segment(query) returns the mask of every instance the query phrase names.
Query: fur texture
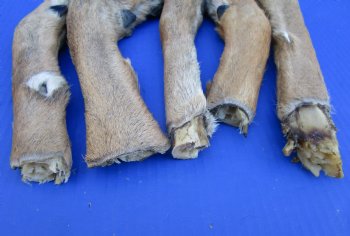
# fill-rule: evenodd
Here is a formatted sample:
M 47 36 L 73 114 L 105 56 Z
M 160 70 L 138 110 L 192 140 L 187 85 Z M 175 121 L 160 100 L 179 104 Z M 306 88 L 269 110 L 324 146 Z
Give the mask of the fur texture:
M 320 67 L 307 29 L 305 26 L 302 14 L 297 0 L 259 0 L 270 19 L 273 30 L 273 35 L 275 46 L 275 59 L 278 70 L 278 115 L 281 120 L 285 119 L 293 110 L 288 107 L 296 107 L 304 103 L 304 99 L 319 101 L 324 104 L 329 103 L 329 98 Z M 290 105 L 292 104 L 300 104 L 298 105 Z
M 204 129 L 203 135 L 206 137 L 199 137 L 198 133 L 189 136 L 196 137 L 201 140 L 208 140 L 206 136 L 210 136 L 213 129 L 208 127 L 213 126 L 211 118 L 205 118 L 211 114 L 207 115 L 206 100 L 201 86 L 200 77 L 200 72 L 194 40 L 197 30 L 201 23 L 203 18 L 203 9 L 204 5 L 202 0 L 194 0 L 190 1 L 184 0 L 175 1 L 169 0 L 165 0 L 160 22 L 160 27 L 164 59 L 164 69 L 165 91 L 167 126 L 173 141 L 174 148 L 177 149 L 176 143 L 181 143 L 186 146 L 197 147 L 192 143 L 201 143 L 200 141 L 181 135 L 183 140 L 188 140 L 189 143 L 177 140 L 176 133 L 182 133 L 181 131 L 176 132 L 176 129 L 186 128 L 191 122 L 195 126 L 207 124 L 207 127 L 195 127 L 188 129 L 197 132 Z M 179 156 L 177 150 L 173 151 L 173 156 L 185 159 L 187 154 L 189 159 L 198 156 L 198 150 L 193 152 L 188 149 L 188 153 L 183 153 Z M 200 117 L 206 122 L 199 122 L 191 121 L 196 117 Z M 202 144 L 200 149 L 208 146 L 210 143 Z
M 13 138 L 11 158 L 11 168 L 22 168 L 23 181 L 30 181 L 45 182 L 53 180 L 58 184 L 68 180 L 72 163 L 70 145 L 66 128 L 65 111 L 70 95 L 68 85 L 60 73 L 57 58 L 58 51 L 65 31 L 65 18 L 51 12 L 52 1 L 46 1 L 22 20 L 16 28 L 13 44 L 13 94 L 14 116 Z
M 208 13 L 217 24 L 217 29 L 225 43 L 225 48 L 220 61 L 220 65 L 215 75 L 210 87 L 207 92 L 208 96 L 207 100 L 208 107 L 219 120 L 229 124 L 241 127 L 241 130 L 246 129 L 246 125 L 252 121 L 255 114 L 258 97 L 267 59 L 269 54 L 271 35 L 271 28 L 269 22 L 264 13 L 258 6 L 254 0 L 231 0 L 227 1 L 211 0 L 207 0 L 207 5 Z M 243 111 L 241 118 L 237 116 L 240 111 Z M 224 13 L 220 11 L 216 9 L 225 9 Z M 230 109 L 236 107 L 240 110 Z M 220 12 L 221 18 L 217 17 Z M 237 119 L 237 121 L 232 120 Z
M 330 107 L 329 98 L 320 67 L 307 29 L 304 23 L 298 0 L 259 0 L 260 4 L 265 10 L 270 19 L 273 31 L 273 35 L 275 51 L 275 60 L 278 72 L 277 88 L 278 104 L 278 116 L 281 121 L 284 134 L 288 140 L 284 150 L 285 155 L 290 155 L 294 150 L 297 151 L 298 158 L 306 168 L 310 170 L 315 176 L 319 175 L 320 170 L 323 170 L 327 175 L 335 177 L 343 177 L 342 165 L 336 135 L 336 130 L 330 115 Z
M 116 44 L 118 40 L 130 34 L 136 25 L 146 19 L 147 15 L 162 2 L 157 0 L 134 0 L 130 1 L 122 0 L 115 1 L 107 0 L 75 0 L 71 2 L 67 18 L 68 38 L 71 54 L 78 73 L 80 82 L 83 92 L 85 104 L 85 115 L 87 131 L 87 150 L 86 161 L 89 167 L 103 166 L 122 161 L 136 161 L 141 160 L 155 153 L 165 153 L 169 147 L 169 142 L 148 110 L 140 95 L 136 75 L 129 61 L 123 58 Z M 124 10 L 132 12 L 136 17 L 132 24 L 128 24 L 128 28 L 124 28 L 123 15 Z

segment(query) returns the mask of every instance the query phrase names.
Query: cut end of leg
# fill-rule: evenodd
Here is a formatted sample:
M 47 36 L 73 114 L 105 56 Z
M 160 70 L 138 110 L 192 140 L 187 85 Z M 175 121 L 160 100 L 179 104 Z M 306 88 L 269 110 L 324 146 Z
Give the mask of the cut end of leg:
M 173 137 L 173 147 L 172 154 L 174 158 L 181 159 L 193 159 L 198 157 L 198 152 L 203 149 L 209 146 L 209 141 L 204 119 L 206 119 L 202 116 L 198 116 L 191 120 L 181 127 L 174 130 Z
M 237 106 L 233 105 L 226 104 L 224 105 L 220 105 L 211 110 L 213 114 L 216 118 L 218 120 L 225 123 L 239 128 L 241 133 L 246 137 L 248 133 L 249 119 L 248 115 L 242 109 Z
M 35 182 L 44 183 L 48 182 L 53 181 L 57 184 L 64 183 L 68 181 L 70 174 L 70 170 L 64 162 L 63 157 L 54 157 L 43 161 L 37 162 L 33 161 L 24 163 L 21 168 L 22 180 L 25 182 Z
M 103 167 L 108 166 L 114 164 L 119 164 L 122 162 L 130 162 L 141 161 L 153 155 L 158 153 L 163 154 L 170 148 L 170 144 L 168 139 L 164 137 L 153 145 L 149 145 L 139 146 L 137 148 L 133 149 L 128 146 L 123 149 L 119 149 L 114 152 L 107 152 L 106 154 L 102 155 L 95 156 L 95 155 L 88 154 L 85 159 L 88 167 Z
M 318 177 L 322 169 L 325 173 L 325 174 L 332 177 L 341 178 L 343 177 L 342 164 L 339 153 L 338 148 L 338 144 L 336 140 L 328 139 L 329 140 L 324 140 L 315 145 L 308 142 L 305 142 L 300 145 L 297 150 L 298 157 L 302 164 L 316 176 Z
M 108 166 L 114 164 L 119 164 L 123 162 L 130 162 L 141 161 L 151 156 L 156 153 L 163 153 L 163 151 L 156 150 L 152 149 L 147 149 L 149 150 L 140 150 L 132 152 L 119 155 L 117 154 L 106 155 L 105 157 L 96 159 L 87 157 L 86 160 L 88 167 L 103 167 Z
M 316 105 L 308 105 L 296 109 L 287 119 L 284 123 L 283 126 L 284 133 L 287 134 L 288 140 L 286 145 L 283 150 L 283 152 L 287 157 L 295 150 L 297 153 L 298 158 L 305 168 L 311 171 L 315 176 L 319 176 L 321 170 L 325 172 L 326 175 L 333 177 L 342 178 L 343 176 L 342 163 L 340 155 L 334 126 L 330 118 L 322 108 Z

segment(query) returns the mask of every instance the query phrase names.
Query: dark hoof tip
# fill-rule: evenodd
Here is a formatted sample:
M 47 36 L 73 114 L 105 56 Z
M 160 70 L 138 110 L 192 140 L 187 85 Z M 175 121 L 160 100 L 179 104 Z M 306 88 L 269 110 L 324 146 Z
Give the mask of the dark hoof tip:
M 124 28 L 128 28 L 133 23 L 136 21 L 136 15 L 132 12 L 129 10 L 122 10 L 122 14 L 123 26 Z
M 161 14 L 163 6 L 163 4 L 159 4 L 161 5 L 154 6 L 150 11 L 150 12 L 147 17 L 152 19 L 155 18 L 159 17 Z
M 219 21 L 220 19 L 228 8 L 229 8 L 229 5 L 222 5 L 218 7 L 217 10 L 217 14 Z
M 54 11 L 61 17 L 67 14 L 68 10 L 68 7 L 65 5 L 55 5 L 57 6 L 52 6 L 49 8 L 53 11 Z
M 47 88 L 47 84 L 45 83 L 44 83 L 40 85 L 39 89 L 39 93 L 45 96 L 46 96 L 48 92 Z

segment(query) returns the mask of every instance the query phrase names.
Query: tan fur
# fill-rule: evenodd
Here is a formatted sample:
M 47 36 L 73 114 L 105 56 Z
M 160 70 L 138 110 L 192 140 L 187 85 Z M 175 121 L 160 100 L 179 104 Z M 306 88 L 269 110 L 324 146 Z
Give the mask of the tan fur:
M 197 156 L 199 150 L 209 145 L 208 141 L 203 144 L 200 140 L 209 140 L 206 138 L 212 134 L 213 120 L 207 111 L 206 104 L 206 100 L 202 90 L 200 79 L 200 73 L 194 41 L 197 30 L 201 23 L 204 5 L 202 0 L 194 0 L 190 1 L 184 0 L 175 1 L 169 0 L 165 0 L 160 22 L 160 27 L 164 59 L 164 70 L 166 113 L 168 131 L 172 137 L 174 149 L 172 153 L 175 158 L 193 158 Z M 181 138 L 175 135 L 182 132 L 175 132 L 176 129 L 187 129 L 188 123 L 191 126 L 202 126 L 189 129 L 195 134 L 189 134 L 190 137 L 181 136 Z M 200 117 L 204 122 L 192 122 L 196 117 Z M 204 130 L 203 134 L 205 138 L 198 135 L 199 130 Z M 175 144 L 182 143 L 181 147 Z M 181 150 L 187 150 L 181 154 Z M 193 140 L 191 137 L 197 137 Z
M 142 22 L 155 5 L 160 5 L 161 1 L 136 0 L 132 1 L 121 0 L 117 1 L 105 0 L 75 0 L 71 2 L 67 19 L 68 37 L 71 54 L 78 73 L 85 101 L 85 113 L 87 132 L 87 150 L 86 161 L 89 167 L 107 165 L 121 161 L 134 161 L 141 160 L 155 153 L 164 153 L 169 147 L 168 139 L 163 134 L 140 96 L 136 75 L 128 60 L 123 58 L 116 44 L 119 39 L 131 33 L 132 28 L 138 23 Z M 121 10 L 130 10 L 137 16 L 137 20 L 126 30 L 123 26 Z
M 217 24 L 217 29 L 225 43 L 225 48 L 220 61 L 220 65 L 207 94 L 208 107 L 219 120 L 232 125 L 238 126 L 242 129 L 246 129 L 246 125 L 252 121 L 256 111 L 256 107 L 260 88 L 270 48 L 271 30 L 269 22 L 264 13 L 258 6 L 254 0 L 208 0 L 208 13 Z M 228 8 L 220 18 L 220 20 L 217 15 L 217 8 L 227 3 Z
M 261 3 L 270 19 L 273 30 L 273 37 L 275 45 L 275 58 L 278 69 L 278 115 L 281 120 L 285 119 L 292 111 L 306 100 L 313 101 L 317 104 L 319 102 L 326 105 L 329 101 L 329 98 L 320 67 L 307 29 L 305 26 L 302 14 L 297 0 L 260 0 Z
M 338 146 L 335 127 L 330 116 L 330 109 L 329 98 L 320 67 L 307 29 L 304 23 L 303 17 L 297 0 L 259 0 L 259 1 L 269 17 L 272 26 L 275 51 L 275 60 L 278 71 L 277 93 L 278 97 L 278 116 L 281 121 L 284 133 L 288 140 L 284 153 L 289 156 L 296 149 L 298 157 L 305 167 L 311 171 L 314 175 L 318 176 L 321 169 L 324 170 L 327 175 L 335 177 L 343 177 L 342 166 Z
M 72 163 L 70 145 L 66 128 L 65 111 L 70 95 L 68 86 L 65 81 L 61 76 L 57 60 L 58 51 L 65 32 L 64 26 L 65 22 L 65 17 L 60 17 L 54 12 L 50 10 L 51 2 L 47 0 L 20 22 L 16 29 L 13 44 L 13 94 L 14 116 L 13 139 L 11 158 L 11 167 L 16 168 L 23 168 L 22 173 L 24 181 L 32 181 L 45 182 L 53 180 L 58 183 L 68 180 Z M 59 86 L 53 92 L 51 96 L 46 96 L 31 88 L 27 84 L 29 80 L 41 73 L 47 73 L 49 77 L 54 81 L 59 80 Z M 45 169 L 47 165 L 51 165 L 51 170 Z M 29 165 L 31 172 L 27 173 Z M 58 166 L 52 166 L 55 162 Z M 40 173 L 44 173 L 43 177 Z

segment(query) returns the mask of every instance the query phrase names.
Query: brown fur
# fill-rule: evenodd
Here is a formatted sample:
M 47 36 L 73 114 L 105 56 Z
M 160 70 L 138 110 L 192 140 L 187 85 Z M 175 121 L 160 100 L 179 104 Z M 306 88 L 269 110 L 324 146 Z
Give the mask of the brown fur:
M 307 29 L 305 26 L 302 14 L 297 0 L 260 0 L 270 19 L 273 30 L 273 37 L 275 45 L 275 58 L 278 69 L 278 115 L 281 120 L 285 119 L 295 108 L 307 100 L 313 103 L 329 104 L 329 98 L 320 67 Z
M 121 161 L 135 161 L 144 159 L 154 153 L 164 153 L 169 147 L 168 141 L 161 131 L 158 125 L 147 108 L 140 95 L 136 75 L 129 61 L 123 58 L 115 43 L 120 39 L 131 33 L 132 28 L 138 23 L 143 21 L 152 8 L 161 3 L 160 1 L 135 0 L 131 1 L 121 0 L 117 1 L 105 0 L 96 1 L 92 0 L 73 0 L 71 4 L 67 19 L 68 37 L 71 54 L 78 73 L 83 92 L 85 104 L 85 113 L 87 132 L 87 151 L 86 160 L 89 167 L 102 166 Z M 137 20 L 126 30 L 123 26 L 121 10 L 130 10 L 137 16 Z
M 45 97 L 37 91 L 30 88 L 26 84 L 31 77 L 42 72 L 49 72 L 56 76 L 61 76 L 57 60 L 57 55 L 64 31 L 65 17 L 60 17 L 49 9 L 51 5 L 51 1 L 46 1 L 22 20 L 17 27 L 15 32 L 13 44 L 13 96 L 14 116 L 13 139 L 11 159 L 11 167 L 16 168 L 21 168 L 26 164 L 40 164 L 55 158 L 61 158 L 64 166 L 65 175 L 62 179 L 56 178 L 56 183 L 67 180 L 69 176 L 72 163 L 70 145 L 66 129 L 65 110 L 70 95 L 68 86 L 66 84 L 58 88 L 51 96 Z M 43 179 L 38 182 L 45 182 L 53 179 Z M 33 180 L 24 175 L 23 180 Z
M 237 107 L 242 110 L 250 123 L 255 115 L 257 102 L 260 88 L 270 48 L 271 30 L 269 22 L 264 13 L 258 6 L 254 0 L 232 0 L 228 1 L 222 0 L 208 0 L 208 11 L 213 20 L 217 22 L 218 31 L 225 43 L 225 48 L 220 61 L 220 65 L 207 94 L 208 107 L 215 115 L 218 119 L 230 124 L 242 126 L 243 119 L 238 118 L 237 122 L 231 121 L 236 117 L 228 118 L 233 114 L 227 114 L 231 111 L 226 107 Z M 230 5 L 219 20 L 217 15 L 216 9 L 226 3 Z M 218 109 L 225 109 L 226 115 L 222 115 Z M 231 110 L 235 112 L 238 110 Z
M 336 130 L 330 115 L 330 109 L 329 98 L 320 67 L 307 29 L 304 23 L 303 17 L 297 0 L 259 0 L 259 1 L 269 17 L 272 26 L 275 51 L 275 60 L 278 71 L 277 89 L 278 101 L 278 116 L 281 121 L 284 133 L 288 140 L 287 144 L 284 149 L 285 155 L 289 155 L 296 149 L 299 158 L 305 167 L 311 171 L 317 177 L 322 169 L 327 175 L 335 177 L 343 177 L 342 167 L 336 134 Z
M 169 0 L 165 0 L 160 22 L 160 27 L 164 59 L 164 70 L 166 113 L 168 131 L 172 137 L 174 149 L 172 155 L 177 158 L 193 158 L 197 156 L 198 150 L 208 146 L 209 144 L 206 136 L 210 136 L 212 133 L 213 122 L 210 115 L 207 111 L 206 104 L 206 100 L 201 86 L 200 77 L 200 73 L 194 41 L 197 30 L 201 23 L 204 5 L 202 0 L 194 0 L 190 1 L 184 0 L 175 1 Z M 188 123 L 192 128 L 188 129 L 194 134 L 190 134 L 186 137 L 181 135 L 183 140 L 176 140 L 177 129 L 187 129 Z M 197 122 L 193 120 L 198 117 L 206 122 Z M 186 146 L 187 151 L 183 152 L 176 149 L 183 149 Z M 182 143 L 183 147 L 178 147 L 175 143 Z M 198 136 L 198 132 L 204 135 L 205 137 Z M 203 144 L 200 140 L 204 140 Z

